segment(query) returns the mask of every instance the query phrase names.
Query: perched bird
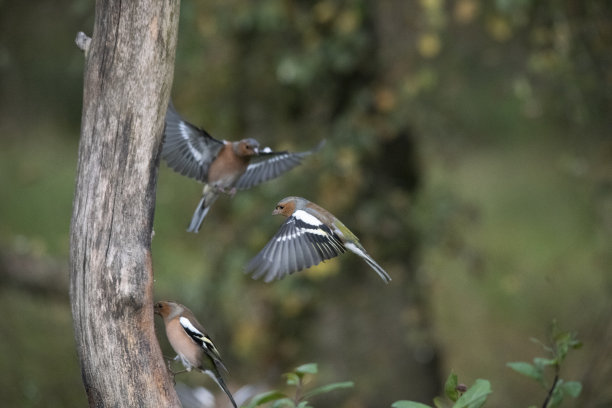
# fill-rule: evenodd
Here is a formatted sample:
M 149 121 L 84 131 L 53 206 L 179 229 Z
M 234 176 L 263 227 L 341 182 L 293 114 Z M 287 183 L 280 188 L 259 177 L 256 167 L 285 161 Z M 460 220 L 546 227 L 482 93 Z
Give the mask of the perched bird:
M 154 306 L 154 312 L 162 317 L 164 321 L 167 337 L 171 345 L 177 354 L 175 359 L 180 359 L 187 371 L 196 368 L 212 377 L 229 398 L 233 406 L 238 408 L 220 373 L 220 369 L 227 371 L 221 360 L 220 354 L 207 334 L 189 309 L 182 305 L 171 301 L 159 301 Z
M 187 231 L 197 233 L 205 217 L 220 193 L 234 194 L 238 190 L 245 190 L 263 182 L 279 176 L 300 164 L 303 158 L 319 150 L 325 142 L 323 141 L 311 151 L 292 153 L 286 151 L 275 152 L 268 148 L 261 149 L 257 140 L 249 138 L 233 142 L 216 140 L 203 129 L 198 128 L 181 118 L 170 101 L 166 115 L 162 156 L 173 170 L 204 183 L 202 197 L 194 213 Z
M 386 271 L 376 263 L 359 242 L 358 238 L 341 222 L 325 209 L 301 197 L 286 197 L 277 203 L 273 215 L 283 215 L 287 218 L 278 231 L 260 252 L 247 265 L 246 272 L 251 274 L 256 279 L 263 277 L 266 282 L 282 278 L 287 275 L 320 263 L 344 253 L 347 249 L 364 259 L 387 284 L 391 279 Z

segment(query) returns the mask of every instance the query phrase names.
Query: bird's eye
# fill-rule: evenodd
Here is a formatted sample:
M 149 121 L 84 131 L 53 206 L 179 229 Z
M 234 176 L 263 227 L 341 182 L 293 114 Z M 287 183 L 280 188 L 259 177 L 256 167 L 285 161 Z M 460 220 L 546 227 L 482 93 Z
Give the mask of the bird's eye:
M 277 205 L 276 209 L 277 208 L 279 210 L 285 209 L 284 208 L 284 206 L 282 205 Z

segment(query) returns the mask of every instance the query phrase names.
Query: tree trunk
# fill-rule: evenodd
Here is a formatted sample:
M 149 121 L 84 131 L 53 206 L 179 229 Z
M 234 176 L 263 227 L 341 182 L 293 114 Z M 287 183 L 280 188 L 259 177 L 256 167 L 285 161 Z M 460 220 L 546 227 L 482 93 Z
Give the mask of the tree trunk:
M 83 379 L 90 406 L 169 407 L 180 406 L 155 335 L 153 313 L 153 271 L 150 251 L 162 128 L 172 81 L 179 13 L 179 0 L 96 1 L 94 30 L 91 41 L 87 42 L 81 135 L 71 228 L 70 291 L 76 341 Z

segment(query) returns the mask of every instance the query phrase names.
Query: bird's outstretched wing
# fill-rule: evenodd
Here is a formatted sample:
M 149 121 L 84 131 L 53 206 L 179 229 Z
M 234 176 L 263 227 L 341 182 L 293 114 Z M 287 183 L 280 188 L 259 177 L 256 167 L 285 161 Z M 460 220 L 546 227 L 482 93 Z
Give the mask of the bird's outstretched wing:
M 262 149 L 258 155 L 252 158 L 247 169 L 237 182 L 236 187 L 239 190 L 245 190 L 261 183 L 277 177 L 299 165 L 304 158 L 316 152 L 322 148 L 325 143 L 324 139 L 314 148 L 305 152 L 292 153 L 287 151 L 279 152 L 272 151 L 268 148 Z
M 222 368 L 227 371 L 221 360 L 220 354 L 214 345 L 210 337 L 197 327 L 188 318 L 184 317 L 180 317 L 179 321 L 183 329 L 195 343 L 199 345 L 204 351 L 214 362 L 216 366 Z
M 164 139 L 162 153 L 162 157 L 172 169 L 183 175 L 205 182 L 207 178 L 210 165 L 224 145 L 222 141 L 215 139 L 204 130 L 197 127 L 182 119 L 173 106 L 171 101 L 166 114 L 165 122 Z
M 328 227 L 312 215 L 302 210 L 297 210 L 283 223 L 278 231 L 260 252 L 247 265 L 246 272 L 252 275 L 254 279 L 264 278 L 266 282 L 282 278 L 287 275 L 315 265 L 344 253 L 346 249 L 337 235 Z

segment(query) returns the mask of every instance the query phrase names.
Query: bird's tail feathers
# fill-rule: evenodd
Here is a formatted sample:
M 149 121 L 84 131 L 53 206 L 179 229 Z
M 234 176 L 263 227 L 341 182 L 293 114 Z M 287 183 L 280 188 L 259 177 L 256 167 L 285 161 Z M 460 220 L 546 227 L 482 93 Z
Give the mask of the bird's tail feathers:
M 229 390 L 220 374 L 218 372 L 214 372 L 211 370 L 202 370 L 205 374 L 209 375 L 225 393 L 227 395 L 231 402 L 234 408 L 238 408 L 238 407 L 233 397 L 233 396 Z
M 391 278 L 387 272 L 366 252 L 364 248 L 357 244 L 351 243 L 345 243 L 345 247 L 356 254 L 364 259 L 368 264 L 381 278 L 385 283 L 389 283 L 391 280 Z
M 210 208 L 217 199 L 219 195 L 213 191 L 205 188 L 199 203 L 194 212 L 186 232 L 192 232 L 196 235 L 200 229 L 204 220 L 204 218 L 210 209 Z
M 204 219 L 208 213 L 212 205 L 217 199 L 217 194 L 208 194 L 204 193 L 193 215 L 189 226 L 187 230 L 189 232 L 198 233 L 199 230 Z
M 392 280 L 389 274 L 377 263 L 370 257 L 369 256 L 363 259 L 365 259 L 365 260 L 372 269 L 374 269 L 385 283 L 389 283 Z

